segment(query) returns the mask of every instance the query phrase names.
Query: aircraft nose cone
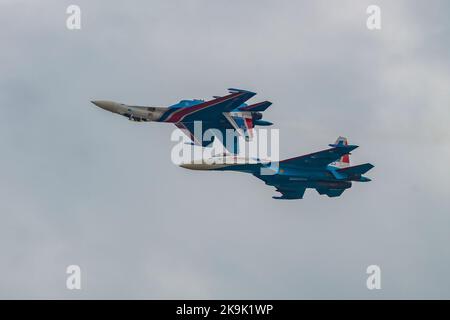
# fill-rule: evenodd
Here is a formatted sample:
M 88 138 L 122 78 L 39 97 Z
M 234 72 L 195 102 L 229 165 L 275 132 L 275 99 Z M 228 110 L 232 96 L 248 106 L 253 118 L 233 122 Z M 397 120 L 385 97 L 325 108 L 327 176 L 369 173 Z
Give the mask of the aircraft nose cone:
M 90 102 L 92 103 L 98 107 L 99 107 L 106 110 L 112 111 L 112 110 L 114 107 L 115 103 L 111 101 L 99 100 L 94 100 Z

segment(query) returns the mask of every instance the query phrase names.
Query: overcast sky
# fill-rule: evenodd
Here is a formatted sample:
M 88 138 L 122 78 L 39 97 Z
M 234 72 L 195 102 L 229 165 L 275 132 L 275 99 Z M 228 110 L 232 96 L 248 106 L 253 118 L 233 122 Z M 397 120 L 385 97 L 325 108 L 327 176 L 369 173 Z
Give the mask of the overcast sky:
M 450 298 L 450 196 L 450 74 L 449 1 L 206 1 L 38 1 L 0 0 L 0 151 L 0 298 L 259 298 L 263 299 L 338 298 Z M 376 167 L 367 174 L 374 181 L 355 185 L 339 198 L 328 198 L 308 189 L 302 201 L 274 201 L 275 190 L 248 174 L 224 172 L 194 172 L 177 167 L 170 160 L 172 124 L 134 123 L 93 106 L 89 100 L 104 99 L 139 105 L 168 105 L 184 98 L 207 98 L 225 94 L 228 87 L 245 88 L 259 93 L 252 101 L 271 100 L 274 104 L 264 115 L 280 129 L 280 158 L 291 157 L 323 149 L 341 134 L 360 147 L 351 156 L 352 163 L 372 162 Z M 66 290 L 66 266 L 77 263 L 82 269 L 82 291 Z M 366 28 L 366 8 L 370 3 L 381 6 L 382 30 L 372 32 Z M 378 264 L 382 272 L 382 290 L 366 289 L 366 266 Z M 81 30 L 66 29 L 67 5 L 76 3 L 81 9 Z

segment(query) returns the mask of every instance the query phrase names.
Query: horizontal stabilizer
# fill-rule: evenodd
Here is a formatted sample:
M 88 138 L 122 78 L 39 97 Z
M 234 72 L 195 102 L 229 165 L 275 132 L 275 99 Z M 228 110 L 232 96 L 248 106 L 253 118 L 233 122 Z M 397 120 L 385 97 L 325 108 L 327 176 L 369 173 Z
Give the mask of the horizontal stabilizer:
M 268 107 L 272 105 L 272 103 L 268 101 L 264 101 L 262 102 L 250 105 L 245 106 L 245 105 L 238 108 L 241 111 L 248 111 L 257 112 L 261 112 L 265 111 Z
M 269 126 L 273 125 L 273 123 L 265 120 L 254 120 L 253 122 L 255 126 Z
M 240 135 L 244 137 L 246 141 L 250 141 L 253 137 L 253 131 L 254 125 L 252 116 L 248 113 L 244 113 L 240 112 L 241 113 L 224 113 L 225 118 L 228 120 L 233 127 L 239 134 Z
M 359 176 L 365 173 L 374 167 L 372 164 L 368 163 L 367 163 L 365 164 L 364 164 L 348 167 L 340 169 L 337 170 L 338 173 L 343 174 L 344 174 L 349 177 L 355 176 Z

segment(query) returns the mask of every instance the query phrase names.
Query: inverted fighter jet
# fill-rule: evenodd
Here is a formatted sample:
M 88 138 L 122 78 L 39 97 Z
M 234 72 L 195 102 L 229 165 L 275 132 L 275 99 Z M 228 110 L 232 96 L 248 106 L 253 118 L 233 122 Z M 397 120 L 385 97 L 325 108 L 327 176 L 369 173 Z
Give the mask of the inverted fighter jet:
M 244 103 L 257 93 L 239 89 L 228 89 L 230 94 L 222 97 L 214 96 L 214 99 L 209 101 L 199 100 L 183 100 L 173 105 L 166 107 L 157 107 L 135 106 L 128 105 L 111 101 L 102 100 L 90 101 L 95 105 L 106 110 L 126 117 L 130 120 L 139 122 L 144 121 L 166 122 L 175 124 L 179 128 L 187 135 L 194 144 L 204 147 L 210 145 L 214 139 L 204 141 L 203 136 L 208 129 L 215 129 L 220 131 L 223 145 L 227 147 L 227 129 L 234 129 L 249 142 L 253 136 L 253 128 L 256 126 L 269 126 L 273 124 L 268 121 L 262 120 L 262 113 L 273 103 L 265 101 L 249 105 Z M 238 145 L 233 141 L 232 146 L 236 147 Z M 230 151 L 236 153 L 237 149 L 229 150 Z
M 367 182 L 372 180 L 362 175 L 374 167 L 371 163 L 367 163 L 350 167 L 350 152 L 359 146 L 353 145 L 348 145 L 347 139 L 343 137 L 339 137 L 335 143 L 329 145 L 331 148 L 321 151 L 285 160 L 274 163 L 257 159 L 254 164 L 244 158 L 240 158 L 235 155 L 221 155 L 202 162 L 195 161 L 181 164 L 181 167 L 193 170 L 204 170 L 235 171 L 249 173 L 262 180 L 268 185 L 274 186 L 281 196 L 274 196 L 273 199 L 302 199 L 305 192 L 306 188 L 311 188 L 316 189 L 319 194 L 331 197 L 339 197 L 346 189 L 351 188 L 353 181 L 358 182 Z

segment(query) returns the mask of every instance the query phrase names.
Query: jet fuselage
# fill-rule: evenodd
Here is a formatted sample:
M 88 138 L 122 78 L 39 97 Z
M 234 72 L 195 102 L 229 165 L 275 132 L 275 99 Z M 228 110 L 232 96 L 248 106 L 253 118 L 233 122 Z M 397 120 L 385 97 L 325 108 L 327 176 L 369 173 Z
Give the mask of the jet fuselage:
M 323 169 L 301 168 L 291 168 L 279 163 L 264 162 L 250 163 L 244 163 L 245 158 L 241 158 L 231 157 L 237 159 L 234 164 L 230 159 L 223 158 L 219 159 L 209 159 L 203 162 L 191 162 L 182 164 L 179 166 L 190 170 L 215 171 L 232 171 L 250 173 L 269 184 L 273 185 L 277 183 L 288 184 L 303 185 L 308 188 L 321 188 L 319 187 L 346 189 L 351 187 L 351 181 L 361 181 L 353 178 L 344 178 L 338 179 L 333 172 L 339 168 L 332 166 L 328 166 Z

